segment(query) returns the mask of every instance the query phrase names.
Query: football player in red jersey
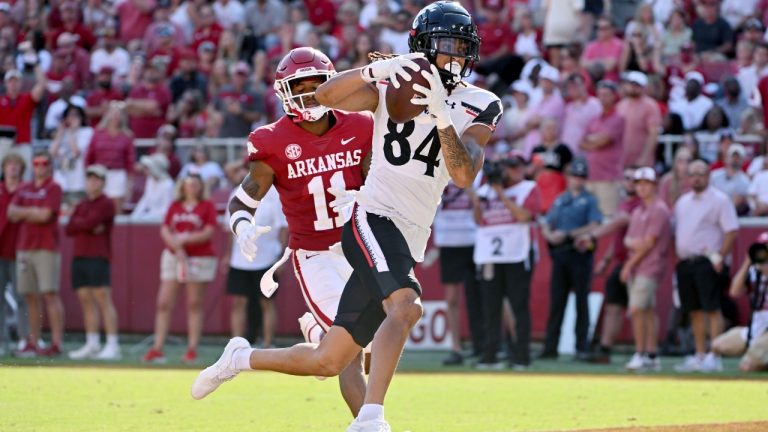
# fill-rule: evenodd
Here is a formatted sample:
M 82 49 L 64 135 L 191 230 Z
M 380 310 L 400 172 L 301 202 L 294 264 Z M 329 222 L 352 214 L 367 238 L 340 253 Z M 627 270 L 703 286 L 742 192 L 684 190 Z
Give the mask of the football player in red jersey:
M 253 215 L 261 200 L 272 185 L 278 190 L 290 237 L 286 253 L 278 265 L 290 257 L 303 295 L 310 312 L 298 319 L 307 342 L 319 343 L 321 337 L 333 324 L 342 291 L 352 271 L 341 251 L 340 243 L 342 227 L 347 218 L 331 207 L 335 202 L 331 190 L 360 189 L 370 162 L 373 122 L 371 113 L 349 113 L 320 106 L 314 98 L 315 89 L 335 73 L 333 65 L 326 55 L 315 49 L 303 47 L 290 51 L 279 64 L 275 76 L 275 89 L 287 114 L 274 123 L 258 128 L 250 134 L 247 144 L 250 175 L 246 177 L 229 204 L 231 216 L 230 225 L 246 258 L 253 259 L 256 253 L 256 238 L 272 228 L 253 225 Z M 362 403 L 365 387 L 361 357 L 351 363 L 340 376 L 341 391 L 351 411 L 356 415 Z M 262 280 L 262 290 L 268 297 L 276 287 L 271 277 L 274 267 Z M 244 338 L 235 338 L 231 342 L 251 348 Z

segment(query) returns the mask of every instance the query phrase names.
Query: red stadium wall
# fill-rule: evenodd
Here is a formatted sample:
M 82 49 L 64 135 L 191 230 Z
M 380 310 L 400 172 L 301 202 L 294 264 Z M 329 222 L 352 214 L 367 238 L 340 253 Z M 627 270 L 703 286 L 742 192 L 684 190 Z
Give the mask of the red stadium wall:
M 120 328 L 122 333 L 150 333 L 153 329 L 156 298 L 159 282 L 159 263 L 162 246 L 157 225 L 117 224 L 113 234 L 113 251 L 112 270 L 113 292 L 120 319 Z M 281 282 L 276 299 L 279 313 L 278 334 L 296 336 L 300 335 L 296 319 L 306 310 L 291 267 Z M 225 274 L 220 273 L 207 290 L 205 301 L 205 335 L 228 335 L 230 302 L 225 292 Z M 542 339 L 547 321 L 550 263 L 545 246 L 541 244 L 541 258 L 536 266 L 532 284 L 531 305 L 534 337 Z M 81 311 L 70 283 L 71 242 L 62 231 L 62 296 L 64 300 L 66 313 L 66 330 L 71 331 L 83 331 Z M 416 272 L 423 287 L 425 300 L 442 300 L 442 291 L 439 283 L 438 262 L 428 267 L 418 267 Z M 671 278 L 673 254 L 671 253 L 668 271 L 657 296 L 657 302 L 662 333 L 666 328 L 666 318 L 672 303 L 672 283 Z M 767 227 L 752 226 L 741 229 L 735 248 L 734 262 L 739 263 L 752 240 Z M 184 333 L 186 326 L 184 307 L 185 296 L 181 293 L 172 323 L 172 333 Z M 215 237 L 216 251 L 222 251 L 226 244 L 226 232 L 218 231 Z M 603 277 L 594 277 L 592 290 L 603 291 L 604 283 Z M 745 301 L 740 301 L 741 317 L 746 317 L 747 306 Z M 601 243 L 601 248 L 607 244 L 607 240 Z M 467 334 L 466 321 L 463 333 Z M 625 329 L 625 339 L 629 335 Z M 284 265 L 290 267 L 290 262 Z

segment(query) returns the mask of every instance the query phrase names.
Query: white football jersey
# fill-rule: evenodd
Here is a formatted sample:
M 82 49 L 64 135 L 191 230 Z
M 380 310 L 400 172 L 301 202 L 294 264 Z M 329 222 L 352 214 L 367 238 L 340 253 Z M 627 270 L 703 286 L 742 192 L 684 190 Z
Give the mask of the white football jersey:
M 451 178 L 444 162 L 437 130 L 432 118 L 425 112 L 407 123 L 399 124 L 391 120 L 387 111 L 385 94 L 389 82 L 381 81 L 376 84 L 379 92 L 379 102 L 374 115 L 374 125 L 371 166 L 364 187 L 358 195 L 358 202 L 366 211 L 383 216 L 397 219 L 428 231 L 440 203 L 442 193 Z M 502 113 L 501 101 L 493 93 L 469 84 L 460 84 L 445 101 L 449 108 L 453 124 L 459 136 L 476 123 L 494 129 Z

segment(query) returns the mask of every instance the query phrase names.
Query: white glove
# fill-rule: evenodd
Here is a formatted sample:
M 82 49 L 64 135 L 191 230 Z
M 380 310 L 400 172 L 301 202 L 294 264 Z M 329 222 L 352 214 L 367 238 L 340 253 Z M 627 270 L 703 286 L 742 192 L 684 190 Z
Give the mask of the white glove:
M 440 78 L 437 68 L 431 64 L 431 73 L 427 71 L 421 71 L 422 76 L 429 82 L 429 89 L 419 84 L 412 85 L 415 91 L 424 95 L 424 97 L 415 97 L 410 100 L 412 104 L 425 106 L 437 125 L 438 129 L 445 129 L 453 125 L 446 102 L 448 94 Z
M 241 252 L 248 262 L 252 262 L 255 258 L 257 250 L 256 240 L 262 235 L 271 231 L 271 226 L 260 226 L 250 223 L 241 222 L 237 227 L 238 229 L 237 238 L 237 242 Z
M 340 214 L 343 210 L 350 206 L 354 203 L 358 190 L 350 190 L 340 189 L 332 186 L 326 190 L 336 198 L 328 204 L 333 211 Z
M 421 67 L 412 60 L 418 58 L 425 58 L 423 53 L 412 53 L 383 60 L 377 60 L 366 66 L 361 69 L 362 78 L 367 82 L 373 82 L 388 78 L 395 88 L 399 88 L 397 77 L 401 77 L 404 81 L 411 81 L 411 74 L 405 69 L 408 68 L 414 71 L 418 71 Z

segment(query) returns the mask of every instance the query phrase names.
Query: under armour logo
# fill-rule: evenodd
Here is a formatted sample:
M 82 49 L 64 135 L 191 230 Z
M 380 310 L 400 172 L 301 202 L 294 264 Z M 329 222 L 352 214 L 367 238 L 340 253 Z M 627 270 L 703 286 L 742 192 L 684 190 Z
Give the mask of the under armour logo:
M 450 108 L 451 109 L 455 109 L 456 103 L 457 102 L 450 102 L 446 100 L 446 106 L 447 104 Z

